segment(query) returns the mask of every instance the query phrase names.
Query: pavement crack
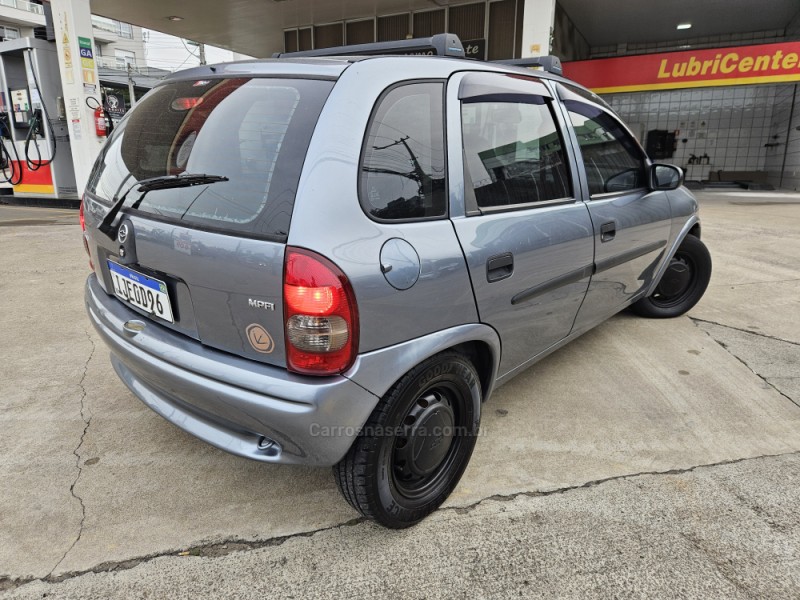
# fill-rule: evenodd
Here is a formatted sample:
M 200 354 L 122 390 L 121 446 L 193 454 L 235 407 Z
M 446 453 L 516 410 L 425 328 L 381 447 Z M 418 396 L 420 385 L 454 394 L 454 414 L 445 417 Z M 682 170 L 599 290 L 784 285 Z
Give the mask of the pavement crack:
M 692 317 L 688 318 L 696 325 L 699 323 L 704 323 L 713 325 L 737 331 L 743 333 L 765 338 L 775 341 L 797 346 L 800 346 L 800 342 L 796 342 L 780 338 L 766 334 L 746 329 L 724 324 L 709 320 Z
M 84 364 L 84 369 L 78 384 L 81 393 L 80 398 L 80 415 L 84 425 L 80 438 L 77 445 L 73 450 L 73 454 L 76 460 L 75 465 L 77 472 L 75 477 L 69 489 L 71 496 L 77 500 L 80 506 L 81 512 L 81 518 L 77 536 L 48 574 L 43 580 L 50 580 L 53 574 L 80 540 L 83 532 L 86 516 L 86 507 L 82 497 L 75 492 L 75 488 L 81 477 L 83 470 L 81 463 L 82 458 L 80 451 L 84 443 L 86 435 L 90 426 L 92 417 L 90 413 L 87 417 L 86 401 L 87 391 L 84 383 L 88 370 L 88 366 L 94 355 L 96 349 L 96 345 L 88 331 L 86 331 L 86 336 L 91 346 L 90 353 Z
M 0 592 L 17 588 L 30 583 L 41 582 L 54 584 L 85 575 L 113 572 L 131 569 L 141 564 L 160 558 L 173 556 L 184 557 L 205 557 L 210 558 L 223 556 L 238 552 L 279 546 L 290 540 L 298 538 L 311 537 L 317 534 L 371 522 L 367 517 L 358 517 L 348 521 L 327 527 L 259 540 L 244 540 L 237 538 L 232 538 L 222 541 L 205 543 L 189 547 L 183 550 L 174 550 L 149 554 L 125 560 L 104 562 L 88 569 L 71 571 L 56 575 L 51 573 L 44 577 L 38 578 L 16 578 L 0 577 Z
M 759 373 L 744 360 L 732 351 L 727 344 L 717 339 L 708 331 L 704 331 L 709 337 L 729 354 L 737 360 L 768 386 L 797 407 L 800 408 L 800 403 L 782 391 L 765 377 Z M 771 336 L 713 322 L 690 317 L 697 327 L 697 322 L 712 324 L 721 327 L 735 330 L 740 332 L 762 337 L 787 344 L 800 346 L 800 344 Z
M 769 285 L 779 283 L 786 283 L 800 281 L 800 278 L 791 278 L 789 279 L 784 279 L 768 281 L 738 282 L 740 283 L 727 283 L 715 284 L 715 287 L 738 287 L 752 285 Z
M 800 455 L 800 450 L 783 453 L 761 455 L 753 457 L 747 457 L 697 465 L 689 467 L 659 471 L 645 471 L 591 480 L 582 484 L 542 491 L 524 491 L 501 495 L 495 495 L 480 499 L 474 503 L 466 506 L 449 506 L 439 510 L 444 511 L 453 511 L 459 514 L 465 514 L 470 512 L 486 501 L 508 502 L 520 497 L 536 498 L 562 494 L 586 488 L 590 488 L 610 482 L 621 481 L 647 476 L 679 475 L 689 473 L 702 468 L 710 468 L 736 464 L 753 460 Z
M 127 570 L 159 558 L 170 557 L 219 557 L 238 552 L 279 546 L 295 538 L 313 537 L 318 534 L 364 524 L 379 527 L 365 517 L 356 517 L 346 522 L 308 531 L 260 540 L 243 540 L 239 538 L 231 538 L 226 540 L 199 544 L 182 550 L 170 550 L 119 561 L 104 562 L 88 569 L 67 572 L 57 575 L 50 574 L 40 578 L 16 578 L 0 577 L 0 591 L 14 589 L 30 583 L 41 582 L 55 584 L 89 574 L 95 574 Z M 441 508 L 438 512 L 450 511 L 459 514 L 468 514 L 485 502 L 509 502 L 521 497 L 536 498 L 568 493 L 612 482 L 628 480 L 646 476 L 683 475 L 701 469 L 731 465 L 756 460 L 800 455 L 800 450 L 777 454 L 771 454 L 748 457 L 661 471 L 645 471 L 593 480 L 577 485 L 543 491 L 525 491 L 502 495 L 495 495 L 483 498 L 467 506 L 452 506 Z

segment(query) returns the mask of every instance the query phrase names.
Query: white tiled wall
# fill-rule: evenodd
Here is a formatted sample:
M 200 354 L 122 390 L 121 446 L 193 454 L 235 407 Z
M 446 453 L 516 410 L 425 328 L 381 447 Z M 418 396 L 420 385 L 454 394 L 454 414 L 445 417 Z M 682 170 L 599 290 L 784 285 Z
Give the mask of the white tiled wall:
M 769 148 L 766 157 L 765 168 L 768 172 L 770 181 L 775 187 L 792 190 L 800 190 L 800 86 L 786 85 L 778 89 L 775 99 L 770 131 L 777 145 Z
M 764 146 L 770 141 L 773 106 L 779 86 L 740 86 L 668 91 L 613 94 L 604 97 L 646 145 L 646 132 L 655 129 L 677 131 L 677 149 L 669 162 L 685 167 L 692 153 L 699 157 L 708 154 L 712 170 L 741 171 L 764 170 L 768 148 Z
M 679 130 L 677 149 L 670 162 L 685 167 L 691 154 L 710 156 L 711 170 L 742 171 L 766 171 L 774 187 L 800 191 L 800 84 L 782 84 L 727 87 L 686 90 L 616 94 L 604 96 L 645 144 L 647 131 L 654 129 Z M 729 34 L 665 42 L 655 42 L 595 47 L 590 48 L 590 58 L 596 58 L 706 48 L 768 43 L 800 39 L 800 9 L 784 29 Z
M 781 87 L 776 96 L 771 126 L 772 132 L 780 137 L 776 140 L 782 144 L 770 150 L 767 156 L 766 167 L 770 177 L 770 181 L 776 187 L 791 190 L 800 191 L 800 85 L 787 85 Z M 786 31 L 786 39 L 800 39 L 800 11 L 787 26 Z

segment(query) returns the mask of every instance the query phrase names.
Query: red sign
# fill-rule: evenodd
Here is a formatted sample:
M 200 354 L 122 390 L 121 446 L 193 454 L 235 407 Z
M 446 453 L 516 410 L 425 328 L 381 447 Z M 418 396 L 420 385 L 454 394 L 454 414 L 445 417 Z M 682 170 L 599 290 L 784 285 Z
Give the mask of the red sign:
M 563 63 L 564 75 L 598 93 L 610 93 L 634 91 L 687 88 L 800 81 L 800 42 L 781 43 L 654 54 L 569 62 Z

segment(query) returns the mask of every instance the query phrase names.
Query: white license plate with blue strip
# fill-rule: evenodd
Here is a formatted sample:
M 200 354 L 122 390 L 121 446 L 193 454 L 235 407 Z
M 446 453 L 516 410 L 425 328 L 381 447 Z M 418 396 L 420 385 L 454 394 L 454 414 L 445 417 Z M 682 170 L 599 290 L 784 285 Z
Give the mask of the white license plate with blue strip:
M 168 294 L 166 284 L 160 280 L 154 279 L 123 266 L 108 259 L 108 265 L 113 283 L 115 296 L 157 317 L 173 323 L 174 319 Z

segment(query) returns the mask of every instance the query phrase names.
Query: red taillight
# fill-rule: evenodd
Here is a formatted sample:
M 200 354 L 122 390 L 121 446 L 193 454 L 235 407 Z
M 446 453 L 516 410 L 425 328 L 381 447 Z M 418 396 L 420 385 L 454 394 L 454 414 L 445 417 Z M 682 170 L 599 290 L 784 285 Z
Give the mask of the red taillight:
M 343 372 L 351 366 L 357 353 L 358 332 L 357 309 L 352 288 L 347 278 L 338 267 L 323 257 L 305 249 L 287 248 L 285 258 L 284 281 L 284 307 L 285 329 L 288 368 L 295 372 L 313 375 L 330 375 Z
M 85 231 L 86 227 L 85 228 L 84 206 L 84 201 L 85 200 L 81 199 L 79 211 L 79 220 L 81 227 L 82 231 Z

